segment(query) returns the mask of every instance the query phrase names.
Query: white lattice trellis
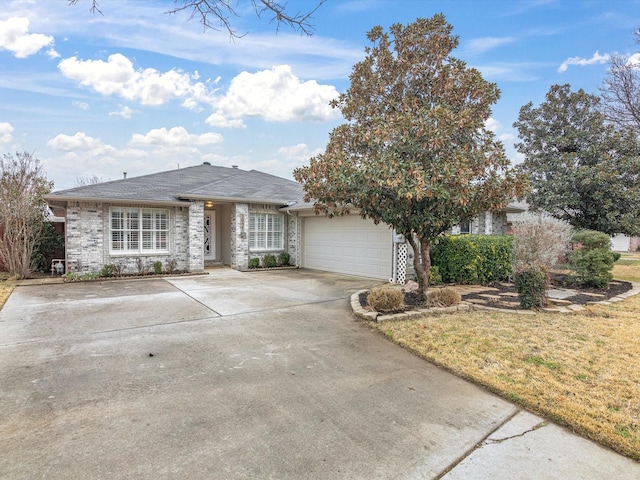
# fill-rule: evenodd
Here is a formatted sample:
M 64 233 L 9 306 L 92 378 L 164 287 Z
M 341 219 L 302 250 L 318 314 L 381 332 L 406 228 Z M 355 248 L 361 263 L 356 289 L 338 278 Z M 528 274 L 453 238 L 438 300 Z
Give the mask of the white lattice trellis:
M 397 263 L 397 284 L 404 285 L 406 281 L 407 267 L 407 257 L 408 247 L 406 243 L 398 244 Z

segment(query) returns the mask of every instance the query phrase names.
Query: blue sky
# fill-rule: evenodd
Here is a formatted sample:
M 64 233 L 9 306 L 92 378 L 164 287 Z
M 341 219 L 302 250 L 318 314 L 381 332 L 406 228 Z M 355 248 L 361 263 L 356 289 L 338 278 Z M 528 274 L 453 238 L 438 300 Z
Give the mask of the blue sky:
M 640 50 L 631 32 L 640 25 L 640 0 L 581 1 L 571 0 L 484 1 L 480 0 L 329 0 L 314 14 L 315 35 L 307 37 L 255 17 L 248 0 L 240 0 L 232 26 L 245 36 L 230 43 L 227 32 L 206 30 L 195 20 L 163 13 L 174 5 L 173 1 L 100 0 L 102 14 L 89 12 L 90 0 L 81 0 L 73 7 L 65 0 L 4 1 L 0 18 L 0 153 L 28 150 L 40 159 L 56 190 L 74 187 L 78 178 L 95 175 L 105 181 L 155 172 L 203 163 L 254 169 L 292 179 L 292 170 L 324 150 L 330 131 L 343 121 L 339 112 L 329 108 L 329 100 L 348 88 L 351 67 L 365 56 L 366 32 L 376 25 L 386 27 L 443 12 L 461 41 L 454 55 L 481 71 L 486 80 L 496 82 L 503 93 L 488 124 L 502 141 L 513 164 L 522 161 L 512 147 L 518 136 L 512 127 L 520 108 L 530 100 L 539 105 L 551 85 L 567 83 L 595 94 L 606 73 L 609 54 L 633 54 Z M 289 11 L 304 11 L 314 4 L 312 0 L 288 0 Z

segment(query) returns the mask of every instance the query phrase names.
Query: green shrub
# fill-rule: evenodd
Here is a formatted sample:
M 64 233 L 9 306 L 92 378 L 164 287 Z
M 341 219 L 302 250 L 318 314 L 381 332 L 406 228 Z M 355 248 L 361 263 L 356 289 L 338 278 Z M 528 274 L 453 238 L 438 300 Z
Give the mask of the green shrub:
M 115 266 L 112 264 L 104 264 L 99 274 L 100 277 L 110 277 L 114 276 Z
M 251 258 L 249 261 L 248 265 L 249 269 L 255 269 L 259 267 L 260 265 L 260 259 L 256 257 L 257 258 Z
M 277 261 L 279 266 L 288 266 L 290 263 L 290 254 L 286 252 L 281 252 L 278 256 Z
M 572 240 L 574 244 L 579 244 L 581 247 L 571 252 L 569 259 L 569 266 L 573 272 L 578 283 L 584 286 L 588 286 L 598 288 L 606 287 L 613 278 L 612 272 L 614 261 L 614 255 L 611 249 L 611 245 L 609 236 L 603 233 L 591 230 L 581 230 L 573 235 Z
M 263 257 L 262 262 L 263 267 L 268 268 L 276 267 L 277 265 L 277 260 L 275 256 L 276 255 L 268 254 Z
M 429 275 L 429 285 L 436 285 L 442 283 L 442 276 L 440 275 L 438 266 L 431 266 L 430 272 Z
M 525 265 L 514 272 L 514 281 L 520 300 L 520 306 L 524 309 L 543 307 L 548 304 L 547 290 L 550 282 L 549 272 L 545 265 L 535 264 L 533 265 Z
M 174 273 L 177 269 L 177 260 L 174 258 L 169 258 L 167 261 L 166 266 L 167 272 L 170 274 Z
M 162 262 L 159 260 L 158 260 L 153 263 L 154 274 L 162 274 Z
M 381 287 L 376 287 L 372 288 L 367 297 L 368 304 L 376 311 L 381 312 L 387 312 L 404 310 L 404 297 L 403 293 L 400 289 L 388 286 L 383 286 Z
M 612 252 L 614 263 L 621 259 L 621 253 L 617 252 Z
M 461 296 L 459 292 L 452 288 L 447 287 L 430 290 L 427 294 L 427 302 L 428 306 L 435 307 L 447 307 L 452 306 L 458 304 L 461 300 Z
M 512 272 L 512 262 L 513 240 L 512 236 L 484 235 L 465 235 L 459 236 L 445 235 L 438 238 L 438 242 L 431 250 L 432 265 L 438 268 L 439 273 L 443 282 L 447 283 L 451 282 L 469 284 L 486 284 L 508 279 Z

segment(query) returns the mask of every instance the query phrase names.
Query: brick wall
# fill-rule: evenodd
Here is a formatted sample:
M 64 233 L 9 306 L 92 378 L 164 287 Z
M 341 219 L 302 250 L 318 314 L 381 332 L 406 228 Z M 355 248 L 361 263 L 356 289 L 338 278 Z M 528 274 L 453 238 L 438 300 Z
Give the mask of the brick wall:
M 131 255 L 110 253 L 109 228 L 109 205 L 95 202 L 69 202 L 67 209 L 66 224 L 66 255 L 67 271 L 77 273 L 99 272 L 105 264 L 114 264 L 121 265 L 126 273 L 138 273 L 139 266 L 151 272 L 155 261 L 161 261 L 165 267 L 169 259 L 175 259 L 177 263 L 176 268 L 180 270 L 202 271 L 204 265 L 202 247 L 202 243 L 199 244 L 199 251 L 194 252 L 189 234 L 191 228 L 197 228 L 198 218 L 201 229 L 203 221 L 201 204 L 199 217 L 192 220 L 189 206 L 168 208 L 170 230 L 168 254 Z M 148 208 L 148 206 L 132 204 L 118 206 Z M 204 235 L 200 229 L 200 238 Z M 198 205 L 195 209 L 197 216 Z M 138 258 L 142 263 L 138 265 Z

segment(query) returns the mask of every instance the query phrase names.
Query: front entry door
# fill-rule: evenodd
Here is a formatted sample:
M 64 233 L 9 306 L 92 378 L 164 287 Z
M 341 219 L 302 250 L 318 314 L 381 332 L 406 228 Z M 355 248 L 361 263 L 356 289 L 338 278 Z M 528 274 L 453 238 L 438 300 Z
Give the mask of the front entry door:
M 204 215 L 204 256 L 205 260 L 210 260 L 215 258 L 215 211 L 207 211 Z

